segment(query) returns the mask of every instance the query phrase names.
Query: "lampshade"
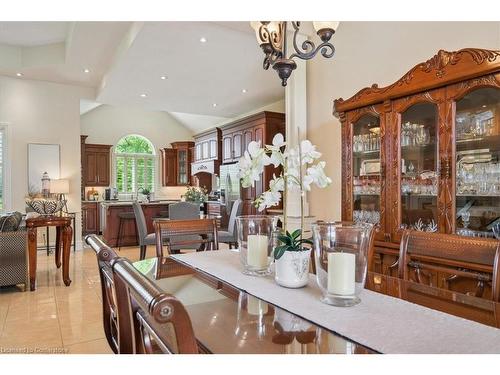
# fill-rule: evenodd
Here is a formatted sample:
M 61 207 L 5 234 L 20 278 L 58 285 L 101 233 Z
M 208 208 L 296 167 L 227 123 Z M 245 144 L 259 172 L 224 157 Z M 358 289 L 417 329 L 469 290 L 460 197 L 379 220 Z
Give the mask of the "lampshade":
M 340 22 L 338 21 L 313 21 L 313 26 L 316 31 L 318 31 L 322 29 L 331 29 L 335 31 L 338 27 Z
M 50 183 L 50 191 L 51 193 L 62 194 L 69 194 L 69 180 L 65 179 L 59 179 L 57 180 L 51 180 Z
M 259 45 L 263 44 L 263 42 L 260 37 L 259 30 L 261 25 L 261 21 L 251 21 L 250 24 L 253 29 L 254 29 L 257 41 L 258 41 Z M 279 21 L 271 21 L 267 26 L 269 33 L 275 32 L 279 30 Z

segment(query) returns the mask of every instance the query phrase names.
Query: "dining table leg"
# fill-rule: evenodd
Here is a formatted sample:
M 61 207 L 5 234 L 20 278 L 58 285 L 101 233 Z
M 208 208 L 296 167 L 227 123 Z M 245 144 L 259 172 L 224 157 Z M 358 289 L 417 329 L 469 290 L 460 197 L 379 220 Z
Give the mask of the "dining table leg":
M 56 230 L 56 234 L 55 253 L 55 263 L 57 268 L 61 268 L 61 256 L 62 234 L 61 227 L 57 225 Z
M 37 229 L 34 227 L 28 227 L 28 241 L 29 273 L 30 287 L 30 291 L 34 291 L 36 287 L 36 279 L 37 257 Z
M 71 284 L 71 280 L 69 276 L 69 263 L 71 251 L 71 246 L 73 230 L 71 225 L 67 225 L 62 229 L 63 233 L 62 235 L 63 251 L 62 255 L 63 259 L 62 269 L 63 275 L 63 280 L 65 285 L 68 286 Z

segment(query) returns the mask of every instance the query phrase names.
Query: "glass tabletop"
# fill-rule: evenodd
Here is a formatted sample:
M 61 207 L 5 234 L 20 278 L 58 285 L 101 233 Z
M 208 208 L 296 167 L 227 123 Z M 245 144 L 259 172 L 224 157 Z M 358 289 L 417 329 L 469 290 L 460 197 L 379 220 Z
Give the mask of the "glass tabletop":
M 177 297 L 185 306 L 191 318 L 195 334 L 200 345 L 204 350 L 211 353 L 270 354 L 347 354 L 376 353 L 376 351 L 348 339 L 292 313 L 257 298 L 217 278 L 178 262 L 172 258 L 151 258 L 134 263 L 135 267 L 163 290 Z M 370 272 L 367 278 L 366 288 L 378 292 L 488 325 L 500 328 L 500 304 L 492 301 Z

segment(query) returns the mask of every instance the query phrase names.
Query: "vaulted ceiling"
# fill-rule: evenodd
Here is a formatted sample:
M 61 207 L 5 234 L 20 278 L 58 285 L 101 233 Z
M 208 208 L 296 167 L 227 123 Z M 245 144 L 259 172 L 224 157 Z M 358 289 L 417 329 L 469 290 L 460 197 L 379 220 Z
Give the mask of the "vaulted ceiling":
M 224 120 L 280 100 L 284 97 L 284 91 L 274 71 L 263 71 L 262 66 L 263 55 L 256 42 L 254 34 L 248 22 L 0 22 L 0 74 L 25 79 L 31 79 L 95 87 L 96 91 L 95 103 L 87 102 L 82 105 L 82 111 L 91 109 L 96 103 L 123 106 L 137 106 L 148 110 L 167 111 L 192 130 L 199 131 Z

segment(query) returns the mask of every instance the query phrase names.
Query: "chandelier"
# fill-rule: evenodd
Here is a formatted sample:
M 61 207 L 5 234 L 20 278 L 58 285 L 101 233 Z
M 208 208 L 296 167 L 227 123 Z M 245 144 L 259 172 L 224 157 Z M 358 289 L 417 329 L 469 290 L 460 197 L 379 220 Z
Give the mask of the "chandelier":
M 257 40 L 265 55 L 262 67 L 266 70 L 271 66 L 276 70 L 282 82 L 282 86 L 286 86 L 287 80 L 290 76 L 292 72 L 297 66 L 293 59 L 297 57 L 304 60 L 308 60 L 312 58 L 320 51 L 321 55 L 327 58 L 331 58 L 335 51 L 334 46 L 329 42 L 339 24 L 337 21 L 331 21 L 313 22 L 313 26 L 322 42 L 316 47 L 312 41 L 308 40 L 304 41 L 299 48 L 297 41 L 297 37 L 300 27 L 300 22 L 296 21 L 290 22 L 294 30 L 293 42 L 294 53 L 287 57 L 287 43 L 286 39 L 287 27 L 287 21 L 252 21 L 251 25 L 256 34 Z

